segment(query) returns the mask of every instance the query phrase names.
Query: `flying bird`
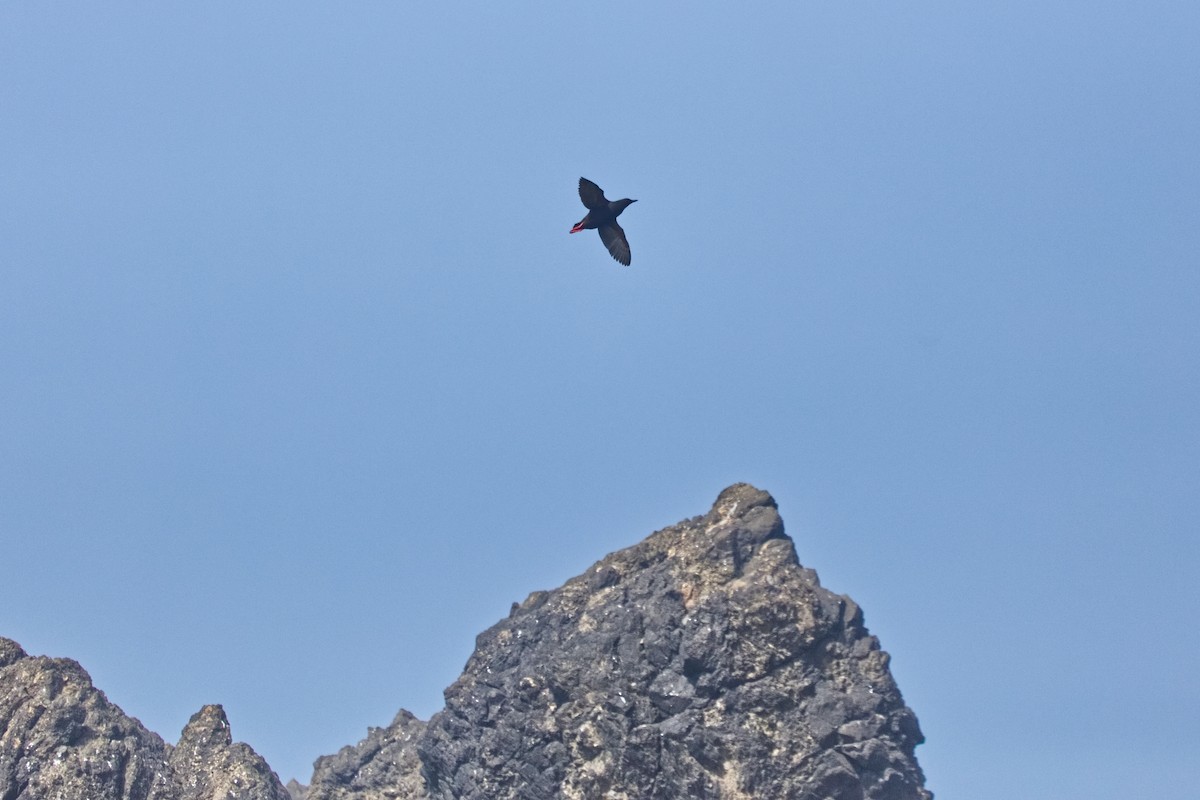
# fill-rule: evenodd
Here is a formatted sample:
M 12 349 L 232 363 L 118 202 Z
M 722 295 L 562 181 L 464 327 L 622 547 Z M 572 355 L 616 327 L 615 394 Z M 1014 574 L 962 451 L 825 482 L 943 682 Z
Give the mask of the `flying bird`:
M 615 201 L 608 201 L 600 187 L 588 179 L 581 177 L 579 181 L 579 195 L 588 212 L 586 216 L 571 229 L 571 234 L 588 229 L 597 229 L 602 241 L 614 259 L 625 266 L 630 265 L 631 258 L 630 248 L 624 231 L 615 220 L 628 206 L 637 201 L 628 198 Z

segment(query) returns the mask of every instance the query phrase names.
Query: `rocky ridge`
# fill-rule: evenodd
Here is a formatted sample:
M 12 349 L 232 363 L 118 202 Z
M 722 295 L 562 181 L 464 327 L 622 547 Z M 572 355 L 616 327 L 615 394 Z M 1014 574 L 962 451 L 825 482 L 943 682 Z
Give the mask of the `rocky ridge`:
M 69 659 L 28 656 L 17 643 L 0 637 L 0 800 L 218 800 L 291 800 L 266 762 L 245 744 L 233 744 L 227 719 L 220 705 L 207 705 L 192 717 L 174 748 L 108 701 L 79 664 Z
M 855 602 L 821 587 L 814 572 L 801 566 L 770 495 L 744 483 L 724 490 L 708 513 L 658 531 L 636 545 L 611 554 L 552 592 L 535 592 L 480 637 L 460 679 L 445 691 L 446 707 L 425 723 L 402 710 L 387 727 L 371 729 L 363 741 L 316 761 L 310 786 L 282 785 L 253 749 L 233 742 L 221 707 L 208 705 L 193 717 L 174 748 L 111 705 L 74 661 L 29 657 L 10 640 L 0 640 L 0 800 L 64 798 L 329 800 L 547 798 L 778 798 L 860 800 L 930 800 L 913 750 L 923 737 L 888 670 L 888 657 L 865 627 Z
M 821 588 L 815 572 L 801 566 L 770 495 L 743 483 L 724 490 L 709 513 L 658 531 L 639 544 L 611 554 L 555 591 L 533 593 L 503 620 L 481 635 L 461 677 L 445 692 L 446 706 L 425 725 L 403 712 L 388 728 L 372 730 L 363 742 L 317 762 L 307 800 L 379 800 L 398 797 L 455 800 L 491 798 L 704 798 L 916 800 L 931 799 L 913 751 L 924 738 L 888 671 L 888 656 L 864 627 L 862 613 L 854 601 Z

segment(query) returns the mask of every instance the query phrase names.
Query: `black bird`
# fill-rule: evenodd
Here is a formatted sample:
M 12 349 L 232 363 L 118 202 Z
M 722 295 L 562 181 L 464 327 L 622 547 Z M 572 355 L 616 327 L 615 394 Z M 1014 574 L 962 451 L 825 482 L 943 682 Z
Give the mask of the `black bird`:
M 637 201 L 628 198 L 609 202 L 600 187 L 588 179 L 581 177 L 579 181 L 579 194 L 583 203 L 589 210 L 586 216 L 571 229 L 570 233 L 574 233 L 587 229 L 597 229 L 601 239 L 614 259 L 625 266 L 630 265 L 631 257 L 630 248 L 624 232 L 615 220 L 629 205 Z

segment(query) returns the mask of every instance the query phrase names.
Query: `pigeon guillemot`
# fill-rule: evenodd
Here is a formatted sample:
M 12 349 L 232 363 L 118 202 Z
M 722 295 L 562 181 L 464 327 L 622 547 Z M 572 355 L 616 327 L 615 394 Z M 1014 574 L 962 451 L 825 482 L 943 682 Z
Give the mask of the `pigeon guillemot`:
M 637 201 L 628 198 L 609 202 L 600 187 L 588 179 L 581 177 L 579 181 L 579 194 L 583 203 L 589 210 L 586 216 L 571 229 L 570 233 L 574 233 L 587 229 L 597 229 L 601 239 L 614 259 L 627 267 L 631 261 L 630 248 L 624 232 L 615 220 L 629 205 Z

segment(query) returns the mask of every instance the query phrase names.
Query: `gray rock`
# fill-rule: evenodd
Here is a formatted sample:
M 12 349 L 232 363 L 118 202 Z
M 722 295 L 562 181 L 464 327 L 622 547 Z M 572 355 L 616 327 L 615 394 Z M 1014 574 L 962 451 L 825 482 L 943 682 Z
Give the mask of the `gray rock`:
M 314 765 L 314 772 L 305 796 L 295 800 L 373 800 L 385 798 L 427 798 L 419 760 L 414 743 L 424 731 L 425 724 L 406 711 L 402 709 L 387 728 L 370 728 L 367 738 L 355 745 L 342 748 L 337 754 L 318 758 Z
M 290 800 L 266 763 L 245 744 L 232 744 L 228 722 L 220 706 L 206 706 L 189 721 L 178 746 L 174 749 L 106 699 L 79 664 L 70 660 L 28 656 L 14 641 L 0 639 L 0 799 L 15 800 Z
M 233 742 L 228 720 L 221 705 L 206 705 L 193 715 L 184 729 L 178 745 L 171 752 L 169 764 L 177 788 L 172 800 L 185 800 L 291 800 L 291 796 L 264 760 L 246 744 Z
M 309 787 L 291 781 L 286 790 L 263 760 L 246 745 L 234 744 L 221 706 L 207 705 L 192 717 L 174 749 L 109 702 L 75 661 L 28 657 L 15 642 L 0 638 L 0 800 L 427 800 L 729 798 L 823 800 L 932 800 L 913 752 L 923 735 L 888 671 L 888 656 L 864 627 L 862 611 L 852 600 L 821 588 L 815 572 L 800 565 L 770 495 L 742 483 L 724 490 L 709 513 L 656 532 L 637 545 L 612 554 L 553 592 L 535 592 L 479 637 L 462 675 L 445 692 L 446 706 L 426 724 L 402 710 L 387 728 L 375 728 L 358 744 L 317 760 Z
M 709 513 L 657 532 L 639 544 L 612 554 L 553 592 L 534 592 L 503 620 L 480 635 L 462 676 L 446 692 L 446 706 L 424 726 L 402 714 L 392 728 L 373 731 L 363 743 L 317 763 L 322 798 L 434 798 L 441 800 L 576 798 L 840 798 L 860 800 L 929 800 L 913 749 L 924 739 L 888 670 L 888 657 L 864 628 L 859 606 L 820 587 L 814 571 L 801 567 L 770 495 L 741 483 L 723 491 Z

